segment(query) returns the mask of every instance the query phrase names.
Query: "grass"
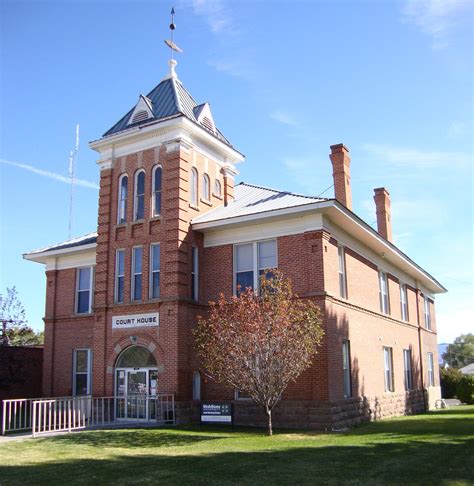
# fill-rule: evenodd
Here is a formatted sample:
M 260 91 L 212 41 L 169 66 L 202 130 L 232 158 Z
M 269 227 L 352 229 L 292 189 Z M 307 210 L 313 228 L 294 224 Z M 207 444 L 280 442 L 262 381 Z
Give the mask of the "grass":
M 273 437 L 268 437 L 260 430 L 201 427 L 89 431 L 53 437 L 10 442 L 0 445 L 0 485 L 57 484 L 142 484 L 153 483 L 206 485 L 221 484 L 394 484 L 474 485 L 474 406 L 464 406 L 441 411 L 365 424 L 343 434 L 319 433 L 304 431 L 277 431 Z

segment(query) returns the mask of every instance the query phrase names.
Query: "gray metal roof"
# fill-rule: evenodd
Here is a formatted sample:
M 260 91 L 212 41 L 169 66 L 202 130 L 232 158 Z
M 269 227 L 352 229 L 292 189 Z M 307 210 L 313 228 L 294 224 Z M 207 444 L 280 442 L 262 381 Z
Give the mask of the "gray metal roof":
M 93 244 L 97 242 L 97 232 L 93 232 L 88 234 L 72 239 L 46 247 L 29 252 L 24 255 L 27 256 L 32 255 L 37 255 L 51 251 L 63 250 L 64 249 L 83 246 L 86 245 Z
M 154 117 L 128 125 L 135 106 L 111 128 L 102 135 L 105 137 L 135 127 L 170 118 L 170 117 L 183 115 L 206 130 L 212 135 L 233 148 L 228 139 L 216 128 L 216 133 L 209 131 L 203 124 L 198 122 L 199 109 L 195 111 L 195 107 L 202 107 L 203 104 L 199 105 L 184 87 L 179 79 L 171 77 L 162 81 L 145 97 L 151 106 Z
M 193 219 L 192 224 L 210 222 L 236 217 L 260 213 L 275 210 L 306 205 L 328 200 L 324 198 L 311 197 L 249 184 L 243 182 L 235 186 L 234 191 L 234 200 L 230 202 L 227 206 L 221 206 Z

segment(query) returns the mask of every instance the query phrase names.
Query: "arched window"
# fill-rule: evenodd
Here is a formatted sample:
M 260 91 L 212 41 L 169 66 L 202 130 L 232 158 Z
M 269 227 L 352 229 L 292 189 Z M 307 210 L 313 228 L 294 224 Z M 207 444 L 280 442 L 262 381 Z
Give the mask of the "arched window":
M 191 170 L 190 188 L 191 194 L 191 204 L 195 205 L 196 207 L 198 204 L 198 174 L 197 169 L 193 167 Z
M 209 201 L 210 201 L 210 180 L 208 175 L 204 173 L 203 178 L 203 196 L 204 200 Z
M 142 170 L 136 173 L 135 178 L 135 187 L 134 216 L 134 220 L 139 220 L 144 218 L 145 198 L 145 172 Z
M 201 379 L 200 372 L 196 371 L 193 376 L 193 400 L 201 400 Z
M 127 216 L 127 208 L 128 186 L 128 175 L 124 174 L 120 176 L 119 181 L 118 207 L 117 224 L 125 223 Z
M 152 183 L 152 216 L 159 216 L 161 213 L 162 191 L 162 167 L 158 165 L 154 168 L 153 172 Z
M 156 367 L 156 361 L 151 352 L 147 348 L 138 345 L 134 345 L 129 347 L 122 352 L 117 361 L 116 366 L 118 368 L 126 368 L 149 367 Z
M 214 191 L 214 195 L 218 197 L 221 197 L 221 184 L 219 180 L 217 179 L 215 180 Z

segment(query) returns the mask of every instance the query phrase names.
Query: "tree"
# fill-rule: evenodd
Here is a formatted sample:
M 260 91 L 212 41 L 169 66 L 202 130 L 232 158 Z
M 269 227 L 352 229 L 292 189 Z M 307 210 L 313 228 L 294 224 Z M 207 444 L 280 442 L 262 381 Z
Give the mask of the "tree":
M 222 293 L 218 302 L 210 302 L 208 318 L 198 317 L 198 325 L 194 332 L 197 351 L 207 372 L 215 380 L 249 395 L 252 400 L 264 409 L 268 420 L 268 434 L 272 436 L 272 411 L 290 382 L 295 380 L 306 369 L 310 366 L 323 336 L 321 312 L 315 303 L 306 299 L 300 299 L 293 292 L 290 281 L 284 278 L 280 272 L 273 271 L 270 278 L 262 277 L 259 295 L 249 287 L 229 300 Z
M 27 324 L 25 309 L 18 297 L 18 293 L 15 287 L 6 289 L 6 295 L 0 294 L 0 317 L 2 334 L 1 339 L 1 345 L 9 346 L 14 346 L 42 344 L 44 339 L 42 332 L 37 333 Z
M 456 338 L 453 344 L 449 344 L 448 347 L 442 356 L 443 360 L 451 367 L 457 368 L 461 368 L 469 364 L 474 362 L 474 334 L 470 333 L 466 334 L 463 334 Z

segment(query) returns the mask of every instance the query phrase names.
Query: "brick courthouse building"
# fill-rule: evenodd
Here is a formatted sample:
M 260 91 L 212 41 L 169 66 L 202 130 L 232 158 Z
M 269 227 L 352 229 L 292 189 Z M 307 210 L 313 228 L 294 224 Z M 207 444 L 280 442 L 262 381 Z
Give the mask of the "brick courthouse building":
M 299 296 L 316 301 L 324 313 L 325 339 L 312 366 L 289 386 L 275 412 L 276 425 L 320 427 L 353 423 L 358 420 L 421 411 L 439 397 L 439 386 L 434 296 L 446 289 L 392 243 L 389 194 L 384 188 L 374 189 L 378 232 L 352 212 L 349 151 L 343 144 L 331 146 L 330 160 L 332 164 L 335 199 L 312 198 L 243 183 L 234 186 L 237 164 L 245 159 L 215 126 L 209 103 L 197 104 L 175 74 L 175 61 L 170 61 L 169 75 L 146 96 L 140 96 L 135 107 L 90 147 L 99 153 L 100 185 L 97 232 L 24 255 L 26 259 L 45 264 L 47 279 L 43 392 L 45 396 L 85 395 L 102 396 L 167 393 L 175 394 L 177 421 L 183 423 L 196 418 L 200 400 L 234 400 L 237 423 L 255 424 L 261 420 L 253 405 L 236 391 L 215 384 L 203 373 L 194 354 L 192 332 L 198 314 L 205 314 L 208 301 L 216 300 L 221 291 L 230 296 L 238 285 L 255 286 L 263 269 L 277 267 L 291 279 Z

